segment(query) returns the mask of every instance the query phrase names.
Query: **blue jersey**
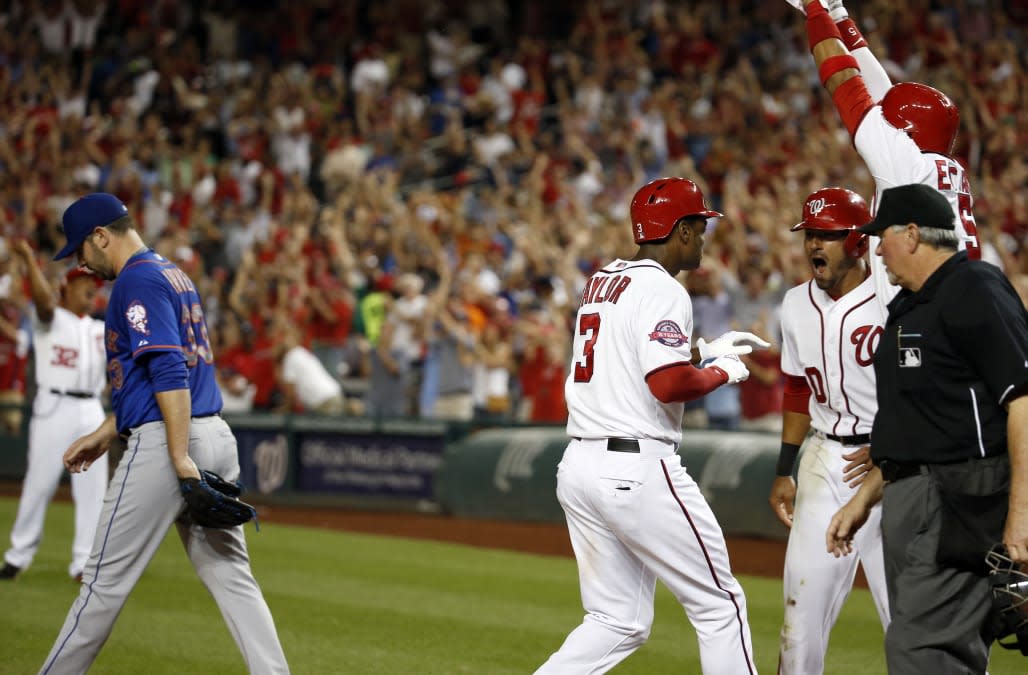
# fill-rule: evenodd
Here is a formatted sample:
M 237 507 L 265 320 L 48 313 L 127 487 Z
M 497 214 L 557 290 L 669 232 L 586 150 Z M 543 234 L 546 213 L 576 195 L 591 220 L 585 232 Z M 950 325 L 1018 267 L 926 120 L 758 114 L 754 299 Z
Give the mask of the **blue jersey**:
M 145 423 L 163 419 L 146 365 L 138 360 L 156 352 L 181 352 L 186 361 L 193 416 L 200 417 L 220 413 L 222 406 L 222 398 L 215 379 L 214 361 L 200 298 L 191 280 L 175 265 L 150 249 L 130 258 L 115 280 L 106 313 L 105 340 L 113 406 L 118 432 L 124 432 Z

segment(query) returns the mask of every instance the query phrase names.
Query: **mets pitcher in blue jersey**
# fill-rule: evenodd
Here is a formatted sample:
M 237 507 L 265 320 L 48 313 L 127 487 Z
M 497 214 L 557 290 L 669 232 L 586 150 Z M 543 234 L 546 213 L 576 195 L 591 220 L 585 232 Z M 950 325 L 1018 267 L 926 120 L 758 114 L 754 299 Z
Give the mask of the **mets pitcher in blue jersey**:
M 199 469 L 212 471 L 233 482 L 239 475 L 236 439 L 219 414 L 223 403 L 215 382 L 213 360 L 202 304 L 194 285 L 183 271 L 145 246 L 125 206 L 114 195 L 93 192 L 70 204 L 62 218 L 67 243 L 54 259 L 76 255 L 79 265 L 114 283 L 105 318 L 106 351 L 114 414 L 93 432 L 75 441 L 63 456 L 69 472 L 84 471 L 116 441 L 125 442 L 124 453 L 111 479 L 80 591 L 40 673 L 85 674 L 105 642 L 125 601 L 174 522 L 194 569 L 218 605 L 251 673 L 288 673 L 288 668 L 272 617 L 250 567 L 243 527 L 209 530 L 190 521 L 179 487 L 179 478 L 199 477 Z

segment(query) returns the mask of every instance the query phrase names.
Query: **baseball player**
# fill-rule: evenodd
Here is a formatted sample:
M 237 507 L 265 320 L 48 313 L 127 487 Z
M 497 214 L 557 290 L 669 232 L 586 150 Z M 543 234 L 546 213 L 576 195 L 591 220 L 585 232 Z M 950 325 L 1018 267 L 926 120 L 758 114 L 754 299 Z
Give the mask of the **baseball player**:
M 824 539 L 831 516 L 847 502 L 870 469 L 869 435 L 877 407 L 872 357 L 883 330 L 885 315 L 866 264 L 867 236 L 853 230 L 871 220 L 866 201 L 850 190 L 833 187 L 815 191 L 805 202 L 802 221 L 791 229 L 804 232 L 804 249 L 813 273 L 812 280 L 792 288 L 785 296 L 781 310 L 782 339 L 782 369 L 787 379 L 783 402 L 782 446 L 769 501 L 777 517 L 790 529 L 784 572 L 784 620 L 781 632 L 779 670 L 782 675 L 823 673 L 829 633 L 852 586 L 859 560 L 863 566 L 883 628 L 889 619 L 878 506 L 854 543 L 857 555 L 839 559 L 826 553 Z M 806 440 L 796 482 L 792 477 L 795 460 L 810 428 L 815 432 Z
M 706 207 L 699 187 L 684 178 L 662 178 L 643 186 L 634 196 L 630 208 L 634 238 L 639 248 L 634 258 L 614 260 L 586 282 L 574 327 L 573 358 L 565 389 L 569 412 L 567 431 L 571 438 L 558 469 L 557 496 L 563 508 L 578 566 L 585 619 L 537 672 L 563 675 L 607 672 L 643 644 L 651 631 L 655 580 L 660 579 L 681 603 L 697 632 L 703 673 L 756 673 L 743 589 L 731 573 L 725 540 L 714 515 L 677 454 L 684 404 L 723 385 L 744 380 L 749 373 L 737 356 L 770 344 L 750 333 L 730 332 L 713 341 L 689 344 L 693 325 L 690 297 L 675 277 L 680 271 L 696 269 L 701 261 L 707 218 L 722 216 Z M 712 358 L 705 369 L 693 364 Z
M 876 212 L 883 190 L 900 185 L 919 183 L 928 185 L 945 196 L 953 209 L 961 238 L 961 249 L 966 248 L 970 259 L 980 259 L 981 254 L 973 211 L 973 201 L 966 172 L 960 163 L 950 156 L 959 127 L 959 111 L 944 93 L 921 83 L 900 83 L 893 85 L 840 0 L 790 0 L 786 2 L 805 11 L 808 40 L 820 76 L 853 140 L 854 145 L 874 178 L 876 191 L 871 211 Z M 880 257 L 874 254 L 871 258 L 872 273 L 880 300 L 887 303 L 900 289 L 890 284 Z M 872 236 L 868 248 L 876 250 L 879 237 Z
M 34 250 L 22 239 L 12 248 L 26 268 L 34 307 L 33 332 L 36 392 L 29 426 L 27 468 L 16 518 L 11 534 L 11 547 L 6 551 L 0 578 L 13 578 L 30 566 L 42 538 L 46 509 L 56 490 L 64 470 L 62 453 L 75 439 L 93 429 L 104 420 L 104 412 L 100 397 L 106 382 L 106 368 L 103 341 L 103 322 L 90 317 L 100 280 L 80 269 L 73 269 L 63 277 L 57 299 L 37 263 Z M 72 579 L 80 580 L 91 548 L 108 480 L 107 459 L 104 455 L 90 474 L 76 474 L 71 477 L 72 496 L 75 504 L 75 526 L 68 572 Z
M 174 522 L 194 569 L 218 605 L 251 673 L 287 673 L 288 668 L 270 612 L 251 571 L 242 526 L 219 529 L 200 527 L 189 516 L 180 486 L 199 479 L 201 468 L 234 481 L 239 473 L 236 440 L 220 415 L 221 403 L 201 300 L 192 282 L 180 269 L 145 246 L 123 204 L 111 194 L 93 193 L 74 201 L 62 216 L 67 243 L 54 259 L 75 255 L 79 263 L 106 280 L 114 280 L 106 315 L 105 347 L 114 413 L 91 433 L 78 439 L 65 451 L 64 464 L 73 474 L 91 469 L 115 439 L 122 439 L 126 448 L 110 482 L 80 591 L 40 672 L 49 674 L 86 673 L 105 642 L 126 599 Z

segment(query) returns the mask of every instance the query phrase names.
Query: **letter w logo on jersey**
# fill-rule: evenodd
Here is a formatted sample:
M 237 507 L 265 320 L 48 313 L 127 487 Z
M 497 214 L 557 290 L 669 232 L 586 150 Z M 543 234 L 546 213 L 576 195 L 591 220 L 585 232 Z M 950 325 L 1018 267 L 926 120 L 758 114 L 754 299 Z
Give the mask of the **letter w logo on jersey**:
M 73 369 L 76 367 L 79 351 L 75 348 L 64 347 L 59 345 L 53 345 L 53 357 L 49 364 L 58 367 L 64 367 Z
M 873 359 L 873 355 L 876 350 L 884 329 L 880 326 L 864 325 L 855 329 L 851 335 L 850 340 L 855 347 L 855 357 L 858 364 L 863 367 L 871 366 Z

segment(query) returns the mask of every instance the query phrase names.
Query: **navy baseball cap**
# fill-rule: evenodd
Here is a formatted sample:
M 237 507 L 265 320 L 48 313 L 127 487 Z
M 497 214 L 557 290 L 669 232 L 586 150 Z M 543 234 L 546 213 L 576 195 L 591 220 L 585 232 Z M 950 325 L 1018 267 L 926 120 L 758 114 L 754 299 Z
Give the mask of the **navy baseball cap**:
M 904 225 L 911 223 L 924 227 L 951 230 L 955 230 L 955 221 L 954 212 L 948 200 L 937 190 L 925 184 L 911 184 L 885 189 L 875 217 L 870 223 L 856 229 L 860 232 L 876 235 L 893 225 Z
M 67 240 L 66 245 L 54 256 L 54 260 L 60 260 L 74 254 L 82 245 L 95 228 L 104 226 L 128 215 L 128 209 L 117 197 L 108 193 L 91 193 L 73 202 L 65 211 L 62 218 L 63 230 Z

